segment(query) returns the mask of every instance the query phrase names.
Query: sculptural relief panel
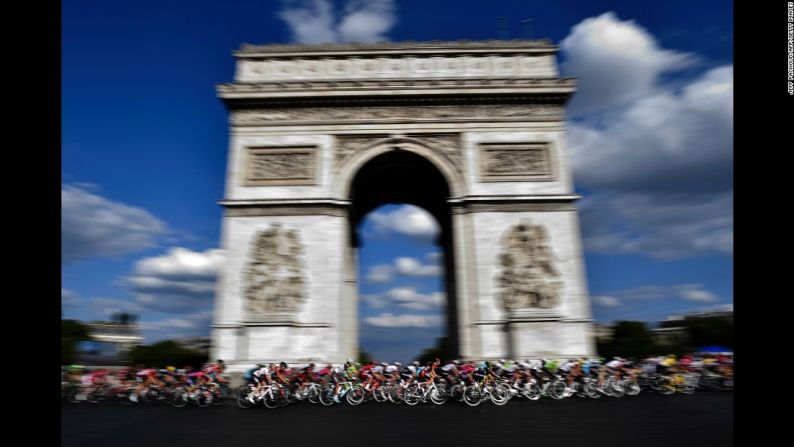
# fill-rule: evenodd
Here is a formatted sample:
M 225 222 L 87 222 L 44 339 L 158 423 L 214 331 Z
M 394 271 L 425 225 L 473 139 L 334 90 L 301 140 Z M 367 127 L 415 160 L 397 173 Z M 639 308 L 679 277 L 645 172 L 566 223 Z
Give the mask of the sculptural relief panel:
M 317 153 L 316 147 L 310 146 L 300 147 L 250 147 L 246 150 L 243 186 L 288 185 L 311 185 L 315 183 L 315 177 Z
M 266 230 L 256 233 L 252 241 L 249 261 L 244 271 L 245 307 L 248 316 L 254 319 L 276 314 L 293 314 L 299 310 L 306 298 L 306 283 L 303 259 L 304 247 L 296 230 L 286 229 L 276 223 Z
M 527 219 L 523 219 L 520 223 L 509 228 L 503 237 L 501 243 L 501 251 L 497 264 L 500 268 L 497 288 L 503 308 L 509 313 L 518 311 L 536 309 L 551 309 L 559 305 L 562 283 L 559 279 L 560 274 L 555 265 L 555 260 L 547 230 L 544 226 L 532 223 Z

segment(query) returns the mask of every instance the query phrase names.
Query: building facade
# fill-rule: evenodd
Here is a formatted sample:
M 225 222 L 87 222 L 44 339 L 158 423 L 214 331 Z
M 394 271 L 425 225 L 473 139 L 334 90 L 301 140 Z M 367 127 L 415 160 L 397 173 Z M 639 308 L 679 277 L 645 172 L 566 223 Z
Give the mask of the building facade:
M 385 203 L 411 203 L 427 210 L 440 222 L 439 246 L 444 254 L 447 333 L 459 357 L 474 359 L 594 355 L 595 347 L 571 168 L 565 144 L 565 105 L 576 86 L 575 80 L 560 77 L 555 57 L 558 48 L 546 40 L 299 45 L 245 45 L 237 52 L 235 81 L 216 87 L 229 112 L 230 133 L 222 235 L 227 261 L 219 276 L 210 357 L 225 359 L 233 371 L 259 361 L 340 362 L 358 353 L 357 226 L 368 212 Z

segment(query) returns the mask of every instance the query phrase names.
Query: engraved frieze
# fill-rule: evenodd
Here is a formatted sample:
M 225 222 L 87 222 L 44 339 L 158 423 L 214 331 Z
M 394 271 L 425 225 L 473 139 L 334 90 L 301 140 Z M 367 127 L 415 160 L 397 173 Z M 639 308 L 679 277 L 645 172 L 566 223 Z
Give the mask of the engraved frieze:
M 317 107 L 295 108 L 275 108 L 233 111 L 230 119 L 232 125 L 241 126 L 267 125 L 282 122 L 327 121 L 349 121 L 424 120 L 436 120 L 459 119 L 473 120 L 482 119 L 496 119 L 559 120 L 563 118 L 561 106 L 550 104 L 517 104 L 513 105 L 478 105 L 456 106 L 410 106 L 388 107 L 345 107 L 331 108 Z
M 294 313 L 300 309 L 306 298 L 305 285 L 306 287 L 305 270 L 302 260 L 304 249 L 297 231 L 284 229 L 278 224 L 272 224 L 269 229 L 258 232 L 255 236 L 252 243 L 250 259 L 244 271 L 245 296 L 247 314 L 254 319 L 274 314 Z
M 247 186 L 313 184 L 315 175 L 316 148 L 312 147 L 267 148 L 257 147 L 250 147 L 247 152 L 244 183 Z
M 544 226 L 530 223 L 528 219 L 523 221 L 508 230 L 502 241 L 502 250 L 498 260 L 501 272 L 498 278 L 498 289 L 504 309 L 510 312 L 532 309 L 550 309 L 558 306 L 562 283 L 558 279 L 560 275 L 554 264 L 554 260 L 547 231 Z
M 553 180 L 553 169 L 549 147 L 547 143 L 512 143 L 506 144 L 498 143 L 480 144 L 480 164 L 482 181 L 514 181 Z

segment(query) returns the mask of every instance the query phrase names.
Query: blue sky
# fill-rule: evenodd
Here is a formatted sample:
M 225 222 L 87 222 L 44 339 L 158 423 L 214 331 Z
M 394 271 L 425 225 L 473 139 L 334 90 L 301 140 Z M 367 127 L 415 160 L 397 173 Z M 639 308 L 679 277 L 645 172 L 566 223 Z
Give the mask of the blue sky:
M 579 90 L 569 106 L 568 139 L 577 191 L 585 197 L 579 202 L 588 280 L 594 316 L 600 323 L 622 319 L 659 320 L 672 313 L 733 305 L 732 135 L 732 3 L 723 1 L 638 3 L 625 1 L 583 2 L 479 1 L 302 1 L 154 2 L 146 0 L 109 2 L 65 0 L 62 18 L 62 312 L 65 318 L 98 319 L 120 309 L 140 314 L 147 340 L 209 334 L 216 267 L 223 261 L 219 249 L 222 199 L 228 142 L 227 111 L 215 95 L 214 84 L 233 81 L 234 61 L 231 52 L 244 43 L 341 41 L 490 39 L 499 37 L 499 18 L 507 18 L 511 38 L 523 37 L 520 19 L 533 18 L 533 37 L 548 38 L 561 46 L 558 60 L 565 75 L 579 78 Z M 417 209 L 387 205 L 373 212 L 360 229 L 365 238 L 360 267 L 362 345 L 380 357 L 409 358 L 442 334 L 443 288 L 432 239 L 433 221 Z M 395 345 L 394 335 L 408 333 L 411 339 Z

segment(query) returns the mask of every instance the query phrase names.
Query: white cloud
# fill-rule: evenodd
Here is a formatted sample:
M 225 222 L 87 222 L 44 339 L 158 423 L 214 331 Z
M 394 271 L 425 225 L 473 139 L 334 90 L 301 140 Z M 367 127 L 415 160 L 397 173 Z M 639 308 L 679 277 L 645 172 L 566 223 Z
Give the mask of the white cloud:
M 147 308 L 164 312 L 182 312 L 211 302 L 214 297 L 217 273 L 225 259 L 221 249 L 211 249 L 204 252 L 193 252 L 187 248 L 173 248 L 165 255 L 142 259 L 136 263 L 133 274 L 123 279 L 122 283 L 132 288 L 139 304 Z
M 383 308 L 388 304 L 388 300 L 384 297 L 380 295 L 362 295 L 361 300 L 366 303 L 369 307 L 374 309 L 377 308 Z
M 655 38 L 647 31 L 632 21 L 622 21 L 611 11 L 598 16 L 586 19 L 574 26 L 570 34 L 560 43 L 567 59 L 562 65 L 565 75 L 580 77 L 578 90 L 571 103 L 568 111 L 574 115 L 620 104 L 653 91 L 658 77 L 664 73 L 681 69 L 691 65 L 695 61 L 692 55 L 660 48 Z
M 710 70 L 678 91 L 670 88 L 639 99 L 625 108 L 594 120 L 569 124 L 569 145 L 572 151 L 572 161 L 576 182 L 588 188 L 620 191 L 708 193 L 723 192 L 732 189 L 733 103 L 732 91 L 733 85 L 732 66 L 724 66 Z
M 568 125 L 568 144 L 572 152 L 572 164 L 577 184 L 589 192 L 581 203 L 582 229 L 587 251 L 602 253 L 640 253 L 659 259 L 678 259 L 694 255 L 733 254 L 732 194 L 733 144 L 733 67 L 729 65 L 714 68 L 693 79 L 679 80 L 677 85 L 661 82 L 660 75 L 691 65 L 694 56 L 660 48 L 653 36 L 631 21 L 620 21 L 612 12 L 582 21 L 562 43 L 567 59 L 563 65 L 570 74 L 581 76 L 579 90 L 570 104 L 573 111 L 593 111 L 601 105 L 610 107 L 597 114 L 592 113 Z
M 390 282 L 393 278 L 393 269 L 391 265 L 386 264 L 382 264 L 369 267 L 368 272 L 366 276 L 366 281 L 370 283 L 386 283 Z
M 166 231 L 166 225 L 147 211 L 141 208 L 134 207 L 111 201 L 93 193 L 98 188 L 81 185 L 63 185 L 61 190 L 62 210 L 61 222 L 62 248 L 62 262 L 66 263 L 96 257 L 114 257 L 138 251 L 155 246 L 155 238 Z
M 182 315 L 180 318 L 172 318 L 156 321 L 141 321 L 140 327 L 145 336 L 147 344 L 156 340 L 169 339 L 175 339 L 187 337 L 206 336 L 210 335 L 210 328 L 213 316 L 212 310 L 204 310 L 195 313 Z
M 389 212 L 375 212 L 366 217 L 373 222 L 374 228 L 377 233 L 385 234 L 394 232 L 410 236 L 424 238 L 430 238 L 436 236 L 440 230 L 438 224 L 433 216 L 423 209 L 412 205 L 403 205 Z
M 620 302 L 617 298 L 610 296 L 598 296 L 593 298 L 593 302 L 598 305 L 605 307 L 616 307 L 620 306 Z
M 446 295 L 441 292 L 435 292 L 428 294 L 423 294 L 419 293 L 412 287 L 398 287 L 387 291 L 384 295 L 398 306 L 415 310 L 430 310 L 440 308 L 446 304 Z
M 443 275 L 443 269 L 439 264 L 441 257 L 441 253 L 430 253 L 424 257 L 428 260 L 429 264 L 424 264 L 416 258 L 406 257 L 398 257 L 393 261 L 393 265 L 387 264 L 381 264 L 369 267 L 366 276 L 366 281 L 370 283 L 386 283 L 390 282 L 394 279 L 395 273 L 406 276 L 424 277 L 439 276 Z
M 719 301 L 719 298 L 714 294 L 708 291 L 704 290 L 686 290 L 681 292 L 682 298 L 690 301 L 705 302 L 714 302 Z
M 593 300 L 597 303 L 609 307 L 609 302 L 619 302 L 648 300 L 669 299 L 677 298 L 688 301 L 711 302 L 719 301 L 719 297 L 715 294 L 703 288 L 702 284 L 679 284 L 681 285 L 663 286 L 644 286 L 612 292 L 608 296 L 594 297 Z
M 393 0 L 349 0 L 346 5 L 345 10 L 346 14 L 340 21 L 338 27 L 339 40 L 343 42 L 375 42 L 388 40 L 384 34 L 390 30 L 396 22 L 395 6 Z
M 650 194 L 614 193 L 610 194 L 595 194 L 584 199 L 580 204 L 585 249 L 593 253 L 642 253 L 652 258 L 668 260 L 679 259 L 689 256 L 719 253 L 730 255 L 733 251 L 732 194 L 728 193 L 713 196 L 701 195 L 698 201 L 693 197 L 676 200 L 676 196 L 668 196 L 661 194 Z
M 309 44 L 314 44 L 330 42 L 374 42 L 388 40 L 385 34 L 393 27 L 396 22 L 395 6 L 393 0 L 348 0 L 341 16 L 335 15 L 333 4 L 330 0 L 294 0 L 283 2 L 283 8 L 277 15 L 289 25 L 293 41 Z
M 75 292 L 67 289 L 62 288 L 62 299 L 61 304 L 65 307 L 75 307 L 82 304 L 83 300 L 78 297 Z
M 395 315 L 391 313 L 383 313 L 377 316 L 365 318 L 364 320 L 366 324 L 379 327 L 413 327 L 424 328 L 442 325 L 442 320 L 440 315 L 419 315 L 405 314 Z
M 408 257 L 400 257 L 395 260 L 395 267 L 397 272 L 402 275 L 411 276 L 440 276 L 443 271 L 440 265 L 434 264 L 422 264 L 416 259 Z

